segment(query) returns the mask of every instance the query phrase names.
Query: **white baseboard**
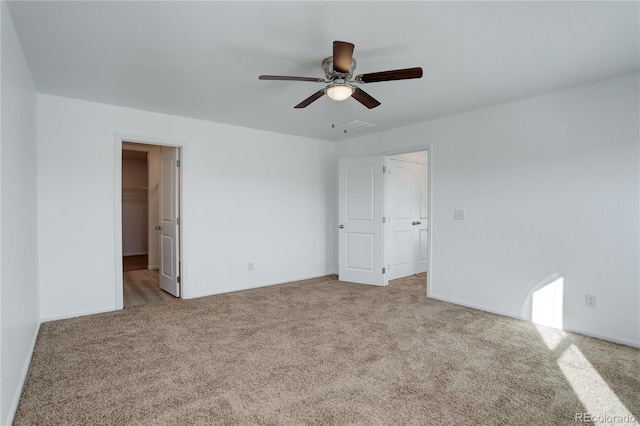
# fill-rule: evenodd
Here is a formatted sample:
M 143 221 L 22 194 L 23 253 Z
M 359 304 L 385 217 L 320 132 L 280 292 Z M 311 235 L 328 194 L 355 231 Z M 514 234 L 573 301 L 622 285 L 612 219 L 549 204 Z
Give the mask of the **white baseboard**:
M 524 321 L 531 322 L 529 319 L 525 318 L 506 312 L 493 309 L 483 306 L 465 302 L 454 299 L 438 296 L 431 295 L 430 298 L 462 306 L 487 312 L 499 315 L 513 318 Z M 633 347 L 640 348 L 640 343 L 631 341 L 619 337 L 590 332 L 578 329 L 568 328 L 563 328 L 564 331 L 575 333 L 615 343 Z
M 34 332 L 30 346 L 27 358 L 23 367 L 20 379 L 11 405 L 9 411 L 7 421 L 8 425 L 14 424 L 13 423 L 15 416 L 19 403 L 23 388 L 26 381 L 35 347 L 41 324 L 40 321 L 35 328 Z
M 608 341 L 615 343 L 637 348 L 640 348 L 640 343 L 631 341 L 621 338 L 614 336 L 603 335 L 601 334 L 589 332 L 577 329 L 565 328 L 565 331 L 583 335 L 589 337 L 595 338 Z
M 439 296 L 431 294 L 429 298 L 470 308 L 487 312 L 503 316 L 514 318 L 520 320 L 527 321 L 527 320 L 514 314 L 503 311 L 497 310 L 484 306 L 466 302 L 455 299 Z
M 149 253 L 147 252 L 135 252 L 133 253 L 123 253 L 123 254 L 124 257 L 129 256 L 133 256 L 146 255 Z
M 159 269 L 159 265 L 148 265 L 148 269 L 153 270 Z
M 226 288 L 214 291 L 201 294 L 191 295 L 191 294 L 187 297 L 182 296 L 184 299 L 188 299 L 204 297 L 220 294 L 230 293 L 238 291 L 248 290 L 258 288 L 288 283 L 291 282 L 320 278 L 332 275 L 336 275 L 335 273 L 329 272 L 320 275 L 308 276 L 300 278 L 294 278 L 284 281 L 270 282 L 241 286 L 230 288 Z
M 118 310 L 115 306 L 107 308 L 96 310 L 88 311 L 84 311 L 59 315 L 48 317 L 42 317 L 40 322 L 47 322 L 65 319 L 73 318 L 82 316 L 98 314 L 102 313 L 111 312 Z

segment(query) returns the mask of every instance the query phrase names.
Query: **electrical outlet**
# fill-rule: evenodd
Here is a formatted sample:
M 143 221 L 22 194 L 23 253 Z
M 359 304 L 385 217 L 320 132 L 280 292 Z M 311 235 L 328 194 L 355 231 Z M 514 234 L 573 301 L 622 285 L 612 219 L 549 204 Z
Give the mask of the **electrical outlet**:
M 254 269 L 254 264 L 253 262 L 249 262 L 248 265 L 248 271 L 253 271 Z
M 588 307 L 592 308 L 596 308 L 596 296 L 594 295 L 586 294 L 585 299 L 585 306 Z
M 464 220 L 465 218 L 465 214 L 464 210 L 454 210 L 454 220 Z

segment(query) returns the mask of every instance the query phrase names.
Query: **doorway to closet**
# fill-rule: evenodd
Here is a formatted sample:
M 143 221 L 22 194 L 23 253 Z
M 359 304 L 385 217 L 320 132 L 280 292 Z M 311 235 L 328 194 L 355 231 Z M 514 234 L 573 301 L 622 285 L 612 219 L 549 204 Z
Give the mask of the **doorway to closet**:
M 124 308 L 149 303 L 180 298 L 180 286 L 179 213 L 180 209 L 179 196 L 179 148 L 128 142 L 123 141 L 122 146 L 122 266 L 122 291 Z

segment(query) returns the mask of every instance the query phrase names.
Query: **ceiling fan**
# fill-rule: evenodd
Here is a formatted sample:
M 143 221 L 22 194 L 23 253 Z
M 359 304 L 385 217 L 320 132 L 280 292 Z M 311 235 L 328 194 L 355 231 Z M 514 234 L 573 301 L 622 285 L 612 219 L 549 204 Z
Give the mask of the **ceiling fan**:
M 305 108 L 325 94 L 335 101 L 342 101 L 352 97 L 369 109 L 379 106 L 380 102 L 358 87 L 354 83 L 361 84 L 397 80 L 421 78 L 423 74 L 422 68 L 418 67 L 356 75 L 352 80 L 354 70 L 357 62 L 353 58 L 354 44 L 342 41 L 333 41 L 333 56 L 327 58 L 322 61 L 322 66 L 325 72 L 325 78 L 267 75 L 260 75 L 259 80 L 301 81 L 310 82 L 329 83 L 326 87 L 320 90 L 298 104 L 293 108 Z

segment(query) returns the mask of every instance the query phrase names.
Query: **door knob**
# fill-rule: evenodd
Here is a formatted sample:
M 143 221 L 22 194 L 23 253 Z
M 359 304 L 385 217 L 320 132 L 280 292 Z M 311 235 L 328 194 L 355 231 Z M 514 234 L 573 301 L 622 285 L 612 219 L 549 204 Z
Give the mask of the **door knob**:
M 343 229 L 344 227 L 344 225 L 342 224 L 338 226 L 340 227 L 338 228 Z
M 417 225 L 421 225 L 421 221 L 417 221 L 416 223 Z
M 414 221 L 412 223 L 413 226 L 417 225 L 417 223 L 418 222 Z
M 155 230 L 161 230 L 161 226 L 155 226 Z

